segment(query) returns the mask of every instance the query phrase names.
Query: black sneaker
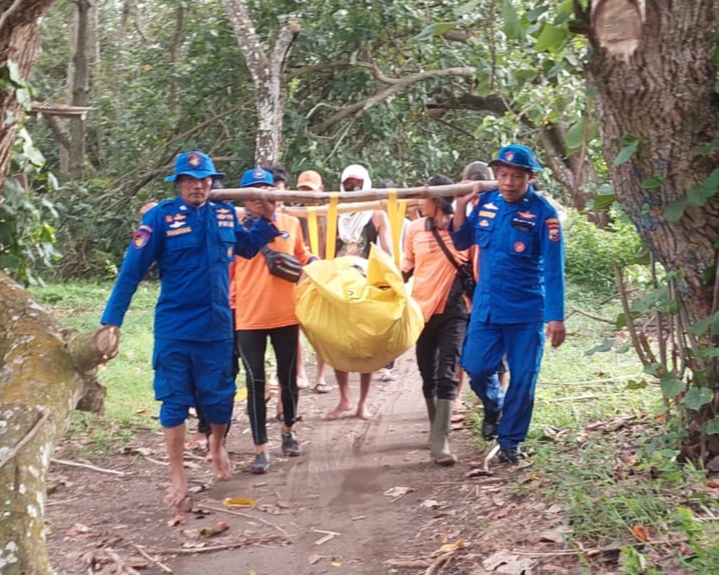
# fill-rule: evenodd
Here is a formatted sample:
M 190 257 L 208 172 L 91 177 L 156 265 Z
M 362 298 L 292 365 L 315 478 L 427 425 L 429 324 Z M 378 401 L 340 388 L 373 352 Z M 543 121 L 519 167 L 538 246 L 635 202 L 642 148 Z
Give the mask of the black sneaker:
M 505 450 L 500 450 L 498 457 L 499 462 L 514 465 L 518 464 L 520 459 L 526 458 L 526 454 L 524 453 L 518 448 L 512 448 Z
M 282 433 L 282 451 L 286 456 L 291 457 L 295 457 L 301 455 L 301 449 L 299 444 L 297 441 L 293 432 L 288 432 L 286 433 Z
M 485 414 L 482 424 L 481 429 L 482 436 L 485 441 L 490 441 L 496 438 L 498 434 L 498 425 L 501 413 L 498 413 L 490 415 Z
M 266 473 L 269 469 L 270 464 L 269 455 L 265 452 L 261 452 L 256 455 L 254 460 L 250 467 L 250 472 L 254 474 L 262 474 Z

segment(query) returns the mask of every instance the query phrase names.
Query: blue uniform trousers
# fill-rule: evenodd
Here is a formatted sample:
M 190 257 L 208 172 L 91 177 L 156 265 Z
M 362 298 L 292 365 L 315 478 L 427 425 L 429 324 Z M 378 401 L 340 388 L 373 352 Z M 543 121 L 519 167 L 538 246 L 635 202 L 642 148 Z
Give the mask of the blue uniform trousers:
M 174 427 L 185 422 L 191 406 L 197 406 L 209 423 L 220 424 L 227 424 L 231 421 L 236 387 L 231 364 L 233 339 L 206 342 L 202 341 L 197 342 L 160 338 L 156 338 L 153 357 L 155 399 L 162 402 L 160 413 L 160 422 L 163 427 Z
M 533 411 L 535 389 L 543 353 L 544 337 L 544 322 L 534 322 L 514 324 L 498 324 L 470 321 L 462 357 L 462 365 L 469 375 L 472 389 L 483 402 L 486 415 L 492 415 L 502 410 L 498 431 L 498 441 L 502 450 L 514 449 L 526 438 Z M 497 366 L 506 352 L 510 375 L 510 381 L 506 394 L 502 391 L 496 374 Z

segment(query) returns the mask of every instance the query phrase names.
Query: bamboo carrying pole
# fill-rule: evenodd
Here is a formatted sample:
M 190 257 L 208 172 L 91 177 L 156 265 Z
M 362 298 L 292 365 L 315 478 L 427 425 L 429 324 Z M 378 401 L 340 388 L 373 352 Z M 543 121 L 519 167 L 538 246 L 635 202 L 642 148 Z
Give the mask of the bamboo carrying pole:
M 410 199 L 457 196 L 468 194 L 478 186 L 480 193 L 497 189 L 497 181 L 478 181 L 473 182 L 440 186 L 424 186 L 411 188 L 383 189 L 372 189 L 349 192 L 319 192 L 288 190 L 282 191 L 260 188 L 222 189 L 213 190 L 210 195 L 211 200 L 226 201 L 246 201 L 267 198 L 282 202 L 309 205 L 319 205 L 328 204 L 332 196 L 336 195 L 339 204 L 352 202 L 356 203 L 390 199 L 390 190 L 395 194 L 396 199 Z

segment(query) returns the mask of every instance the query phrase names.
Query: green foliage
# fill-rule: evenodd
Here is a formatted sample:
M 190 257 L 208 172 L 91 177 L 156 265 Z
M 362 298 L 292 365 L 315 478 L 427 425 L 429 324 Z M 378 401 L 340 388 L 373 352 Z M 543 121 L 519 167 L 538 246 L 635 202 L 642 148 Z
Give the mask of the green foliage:
M 624 135 L 621 141 L 622 147 L 613 162 L 613 165 L 616 167 L 629 161 L 637 152 L 641 143 L 639 139 L 630 135 Z
M 34 285 L 42 281 L 41 274 L 51 266 L 53 260 L 59 255 L 55 249 L 55 226 L 58 215 L 54 205 L 49 199 L 49 193 L 55 186 L 54 176 L 43 171 L 44 159 L 35 147 L 27 131 L 21 129 L 18 133 L 11 162 L 11 173 L 16 174 L 5 178 L 4 194 L 0 199 L 0 268 L 21 283 Z M 27 190 L 23 182 L 33 179 L 35 191 Z
M 598 228 L 581 215 L 574 214 L 565 226 L 566 258 L 566 271 L 567 277 L 600 293 L 610 293 L 615 290 L 614 265 L 618 265 L 623 268 L 632 265 L 645 249 L 633 225 L 622 218 L 616 217 L 606 230 Z

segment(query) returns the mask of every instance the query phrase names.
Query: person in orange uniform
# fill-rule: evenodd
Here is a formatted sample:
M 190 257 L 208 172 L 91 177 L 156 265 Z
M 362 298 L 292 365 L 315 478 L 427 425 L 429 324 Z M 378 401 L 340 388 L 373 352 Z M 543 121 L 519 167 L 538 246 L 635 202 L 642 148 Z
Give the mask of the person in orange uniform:
M 471 261 L 469 251 L 455 249 L 448 230 L 454 210 L 450 198 L 429 198 L 422 201 L 421 210 L 425 217 L 412 221 L 408 227 L 405 239 L 402 271 L 404 280 L 414 277 L 412 296 L 422 309 L 425 326 L 416 344 L 417 363 L 422 379 L 422 388 L 431 427 L 430 441 L 431 455 L 437 464 L 445 466 L 455 465 L 457 458 L 451 451 L 449 444 L 452 410 L 457 395 L 459 360 L 470 311 L 470 299 L 456 267 Z M 439 173 L 429 180 L 428 186 L 451 185 L 453 180 Z
M 298 269 L 316 259 L 304 244 L 299 220 L 295 217 L 277 212 L 273 222 L 283 234 L 267 244 L 267 248 L 250 260 L 236 259 L 231 284 L 231 304 L 235 313 L 236 341 L 245 371 L 248 394 L 248 411 L 255 448 L 255 458 L 250 468 L 251 473 L 262 474 L 269 470 L 270 458 L 267 448 L 267 413 L 265 399 L 265 354 L 268 337 L 274 349 L 283 408 L 282 435 L 282 451 L 287 457 L 300 456 L 301 449 L 294 432 L 298 399 L 296 372 L 299 324 L 294 312 L 297 301 L 295 282 L 274 265 L 278 262 L 294 262 Z M 274 184 L 272 174 L 265 170 L 258 168 L 244 172 L 238 187 L 272 188 Z M 260 214 L 261 200 L 246 201 L 244 212 L 239 213 L 242 224 L 249 227 Z

